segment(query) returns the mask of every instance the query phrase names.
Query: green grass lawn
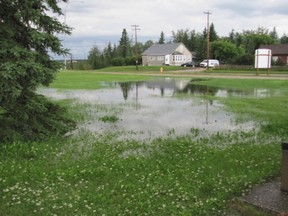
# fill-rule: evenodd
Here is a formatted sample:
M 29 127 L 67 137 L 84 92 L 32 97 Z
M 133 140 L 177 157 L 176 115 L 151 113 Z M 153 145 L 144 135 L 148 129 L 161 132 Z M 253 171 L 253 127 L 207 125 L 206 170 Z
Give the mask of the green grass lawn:
M 131 75 L 127 74 L 110 74 L 96 73 L 100 71 L 63 71 L 59 72 L 55 80 L 50 86 L 50 87 L 60 89 L 95 89 L 104 88 L 106 83 L 120 82 L 127 81 L 133 81 L 146 80 L 152 78 L 149 76 L 136 76 L 132 74 Z
M 97 71 L 102 72 L 136 72 L 134 73 L 141 72 L 160 72 L 160 68 L 162 67 L 164 72 L 169 71 L 184 70 L 188 69 L 183 67 L 177 66 L 138 66 L 138 70 L 137 71 L 136 66 L 115 66 L 113 67 L 109 67 L 97 70 Z
M 160 70 L 160 66 L 139 66 L 139 70 L 137 72 L 134 66 L 122 66 L 120 67 L 110 67 L 98 70 L 85 71 L 81 70 L 77 70 L 69 71 L 71 70 L 64 71 L 60 71 L 57 75 L 56 80 L 55 78 L 54 82 L 49 86 L 53 88 L 64 89 L 97 89 L 106 87 L 103 83 L 107 83 L 129 81 L 139 81 L 144 80 L 151 79 L 151 73 L 156 76 L 169 76 L 171 71 L 180 70 L 185 73 L 186 68 L 174 66 L 163 66 L 165 72 L 161 73 Z M 107 72 L 107 74 L 104 73 Z
M 279 80 L 247 80 L 225 79 L 206 79 L 197 81 L 197 84 L 246 90 L 250 91 L 254 89 L 268 89 L 268 97 L 218 98 L 227 108 L 242 117 L 256 120 L 261 124 L 260 131 L 252 130 L 248 132 L 218 133 L 208 136 L 200 129 L 193 129 L 185 136 L 175 138 L 167 137 L 156 139 L 148 143 L 130 139 L 118 140 L 118 132 L 107 134 L 97 134 L 84 131 L 77 136 L 54 138 L 41 142 L 24 143 L 18 142 L 4 144 L 0 146 L 0 215 L 137 215 L 222 215 L 234 197 L 248 192 L 254 184 L 264 181 L 280 174 L 281 141 L 287 139 L 287 100 L 288 82 Z M 102 88 L 102 82 L 128 81 L 151 78 L 149 76 L 117 75 L 98 74 L 94 72 L 60 72 L 51 87 L 62 89 L 91 89 Z M 85 107 L 94 108 L 88 104 L 80 105 L 75 105 L 70 101 L 64 101 L 72 117 L 79 122 L 90 118 L 85 115 Z M 110 106 L 101 104 L 102 109 L 109 110 Z M 105 123 L 113 125 L 113 120 Z

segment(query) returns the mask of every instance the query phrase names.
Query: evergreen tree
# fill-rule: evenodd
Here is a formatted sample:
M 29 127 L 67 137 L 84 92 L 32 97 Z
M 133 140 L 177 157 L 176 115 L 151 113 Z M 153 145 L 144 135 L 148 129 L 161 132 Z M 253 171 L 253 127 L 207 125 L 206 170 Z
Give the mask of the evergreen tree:
M 57 62 L 52 60 L 49 54 L 52 52 L 59 55 L 63 55 L 67 54 L 56 35 L 63 34 L 70 34 L 71 29 L 67 26 L 61 23 L 55 18 L 47 14 L 48 9 L 52 13 L 59 15 L 63 14 L 60 7 L 57 4 L 58 0 L 40 0 L 34 1 L 4 0 L 0 0 L 0 48 L 0 118 L 1 123 L 0 128 L 0 140 L 10 139 L 16 136 L 33 139 L 41 136 L 65 133 L 74 124 L 62 116 L 63 110 L 36 93 L 36 89 L 41 85 L 48 86 L 53 80 L 60 66 Z
M 207 29 L 205 28 L 202 34 L 200 34 L 198 46 L 196 50 L 197 58 L 198 59 L 206 59 L 207 57 L 206 49 L 207 47 Z
M 219 37 L 218 36 L 213 23 L 210 25 L 210 29 L 209 36 L 210 42 L 212 42 L 218 40 Z
M 119 42 L 119 48 L 121 57 L 126 58 L 128 56 L 130 47 L 130 43 L 128 35 L 126 29 L 123 29 L 122 34 L 122 36 Z
M 280 39 L 280 43 L 283 44 L 288 44 L 288 37 L 285 33 Z
M 190 32 L 190 37 L 188 41 L 188 47 L 187 47 L 190 51 L 194 51 L 195 52 L 199 42 L 199 34 L 197 34 L 195 30 L 194 30 Z
M 111 66 L 111 62 L 113 58 L 113 52 L 111 44 L 111 43 L 110 41 L 107 47 L 107 48 L 104 49 L 105 63 L 106 66 Z
M 163 31 L 161 31 L 160 38 L 158 42 L 160 44 L 165 44 L 165 36 Z
M 269 34 L 272 39 L 274 39 L 275 42 L 278 42 L 279 40 L 277 32 L 275 26 L 273 29 Z
M 229 34 L 228 40 L 233 43 L 236 43 L 236 38 L 235 31 L 233 28 L 232 30 Z
M 118 56 L 118 51 L 117 46 L 118 45 L 114 44 L 112 52 L 112 59 L 120 56 L 119 54 Z

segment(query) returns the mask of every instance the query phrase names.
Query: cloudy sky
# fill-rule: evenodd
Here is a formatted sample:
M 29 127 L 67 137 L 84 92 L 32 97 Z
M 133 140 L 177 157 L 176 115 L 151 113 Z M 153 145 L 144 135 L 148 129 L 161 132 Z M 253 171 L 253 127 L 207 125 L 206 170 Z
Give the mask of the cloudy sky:
M 133 38 L 134 34 L 131 25 L 139 25 L 138 37 L 138 41 L 143 42 L 150 40 L 157 41 L 162 30 L 165 35 L 166 41 L 170 40 L 172 31 L 183 29 L 195 30 L 202 33 L 207 24 L 207 15 L 203 12 L 211 11 L 210 20 L 214 25 L 215 29 L 219 36 L 227 36 L 232 29 L 238 32 L 255 29 L 259 27 L 265 27 L 272 31 L 274 26 L 279 35 L 288 34 L 288 0 L 180 0 L 78 0 L 70 0 L 68 4 L 61 3 L 60 5 L 66 15 L 66 23 L 73 28 L 73 32 L 71 36 L 61 36 L 65 46 L 69 48 L 74 58 L 86 58 L 90 49 L 95 45 L 101 48 L 105 47 L 108 43 L 117 44 L 124 28 L 128 31 L 129 38 Z M 64 23 L 65 16 L 63 16 L 58 19 Z

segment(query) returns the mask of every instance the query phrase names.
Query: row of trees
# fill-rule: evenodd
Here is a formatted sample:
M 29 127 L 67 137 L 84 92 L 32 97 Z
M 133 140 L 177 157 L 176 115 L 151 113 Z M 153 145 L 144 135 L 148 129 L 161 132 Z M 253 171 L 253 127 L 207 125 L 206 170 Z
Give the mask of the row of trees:
M 112 45 L 109 41 L 107 48 L 106 46 L 102 52 L 97 46 L 92 47 L 88 55 L 88 61 L 91 66 L 93 69 L 97 69 L 109 66 L 111 66 L 134 65 L 136 61 L 136 50 L 135 48 L 137 47 L 138 53 L 141 55 L 142 52 L 153 44 L 153 41 L 150 40 L 145 43 L 137 43 L 137 46 L 133 40 L 129 38 L 126 29 L 123 29 L 121 39 L 120 37 L 119 43 L 117 46 L 116 44 Z M 141 60 L 141 58 L 138 59 Z
M 255 49 L 259 48 L 260 45 L 271 44 L 284 43 L 288 42 L 286 34 L 279 38 L 275 28 L 271 31 L 265 28 L 259 28 L 255 30 L 245 30 L 241 32 L 236 32 L 232 30 L 227 37 L 219 37 L 212 23 L 209 30 L 210 32 L 210 41 L 211 51 L 210 56 L 219 60 L 223 63 L 238 64 L 245 64 L 249 65 L 253 64 L 254 59 L 254 55 Z M 207 29 L 204 29 L 203 33 L 198 33 L 194 31 L 184 30 L 179 30 L 176 32 L 172 32 L 173 38 L 173 42 L 182 42 L 191 50 L 196 52 L 196 59 L 204 59 L 206 56 L 206 51 L 207 39 L 206 41 L 207 33 Z
M 249 65 L 253 64 L 255 49 L 259 48 L 260 45 L 271 44 L 288 43 L 288 36 L 284 35 L 279 38 L 275 28 L 271 31 L 265 28 L 260 27 L 255 30 L 244 30 L 240 32 L 231 31 L 228 36 L 220 37 L 216 32 L 214 24 L 212 23 L 209 30 L 210 40 L 210 57 L 218 59 L 221 63 L 232 64 Z M 126 30 L 124 28 L 118 45 L 109 43 L 107 47 L 106 46 L 102 52 L 96 45 L 91 49 L 88 56 L 88 61 L 93 69 L 103 68 L 108 66 L 131 65 L 135 65 L 135 42 L 129 38 Z M 141 53 L 155 43 L 163 44 L 168 43 L 177 43 L 182 42 L 190 51 L 194 53 L 193 57 L 199 60 L 205 59 L 207 55 L 206 53 L 207 41 L 207 27 L 201 33 L 194 30 L 182 29 L 176 31 L 172 31 L 172 37 L 166 42 L 164 31 L 160 32 L 160 37 L 158 41 L 147 40 L 145 43 L 137 42 L 137 50 L 140 57 L 139 60 L 141 64 Z

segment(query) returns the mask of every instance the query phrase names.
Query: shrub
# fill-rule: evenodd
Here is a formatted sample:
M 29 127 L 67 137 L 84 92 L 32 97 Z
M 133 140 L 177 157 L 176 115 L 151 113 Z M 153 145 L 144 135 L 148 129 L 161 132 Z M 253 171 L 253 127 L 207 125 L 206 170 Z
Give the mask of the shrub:
M 125 64 L 125 59 L 121 57 L 117 57 L 119 58 L 113 58 L 111 62 L 112 64 L 112 66 L 124 66 Z
M 136 65 L 136 59 L 133 55 L 133 57 L 126 57 L 125 60 L 126 65 Z
M 236 58 L 234 64 L 243 65 L 253 65 L 254 63 L 254 55 L 250 54 L 246 54 L 242 55 L 240 57 Z

